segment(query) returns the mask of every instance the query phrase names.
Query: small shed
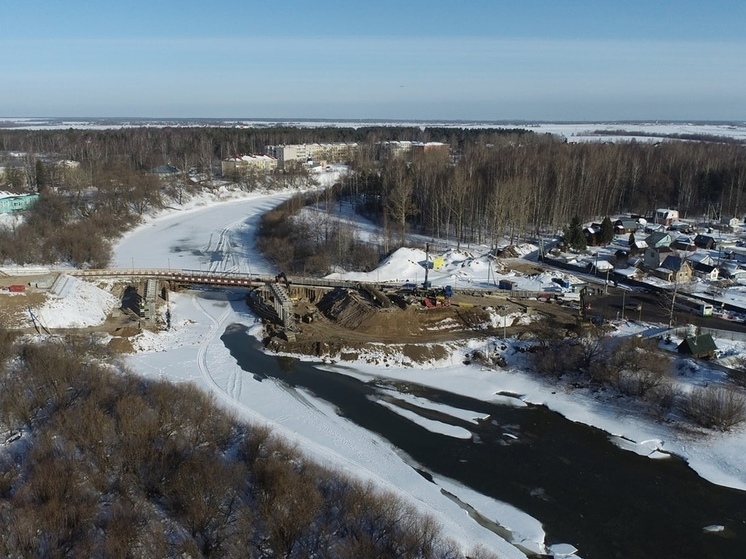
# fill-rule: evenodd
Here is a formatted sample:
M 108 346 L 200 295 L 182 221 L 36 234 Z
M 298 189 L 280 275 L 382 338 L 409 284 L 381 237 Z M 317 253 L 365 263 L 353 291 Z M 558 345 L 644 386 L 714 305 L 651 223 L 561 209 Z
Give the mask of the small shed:
M 697 358 L 708 359 L 714 357 L 717 350 L 718 349 L 711 335 L 709 334 L 700 334 L 702 335 L 688 337 L 680 343 L 677 349 L 678 353 L 686 355 L 690 355 Z
M 511 290 L 515 289 L 517 284 L 514 282 L 510 280 L 506 279 L 500 279 L 498 283 L 498 288 L 501 289 L 507 290 Z

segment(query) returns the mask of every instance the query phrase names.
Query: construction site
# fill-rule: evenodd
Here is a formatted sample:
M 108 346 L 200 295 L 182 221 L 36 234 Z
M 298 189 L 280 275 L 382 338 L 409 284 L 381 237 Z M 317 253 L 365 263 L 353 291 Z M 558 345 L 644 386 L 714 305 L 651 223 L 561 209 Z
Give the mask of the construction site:
M 576 311 L 556 305 L 547 305 L 538 301 L 529 302 L 510 299 L 504 291 L 479 291 L 455 293 L 449 285 L 444 288 L 426 288 L 422 285 L 376 286 L 370 284 L 342 287 L 328 287 L 296 285 L 279 275 L 275 284 L 252 290 L 247 297 L 248 304 L 265 324 L 264 345 L 272 351 L 327 357 L 356 358 L 358 350 L 374 346 L 389 345 L 406 354 L 416 352 L 418 359 L 437 356 L 439 344 L 478 336 L 515 334 L 525 329 L 530 322 L 546 315 L 537 308 L 545 309 L 563 322 L 573 323 Z
M 118 303 L 101 325 L 74 329 L 78 332 L 100 332 L 112 336 L 111 344 L 124 351 L 130 347 L 129 341 L 144 329 L 157 330 L 170 328 L 169 294 L 173 291 L 196 288 L 214 290 L 228 289 L 246 293 L 246 303 L 264 324 L 264 346 L 276 352 L 328 357 L 355 358 L 359 350 L 385 346 L 419 360 L 437 356 L 446 342 L 493 335 L 517 335 L 528 329 L 531 322 L 548 317 L 554 318 L 555 324 L 571 328 L 578 323 L 578 310 L 545 298 L 525 297 L 519 292 L 502 289 L 454 289 L 449 285 L 435 288 L 428 283 L 379 284 L 287 276 L 283 273 L 273 276 L 222 275 L 183 271 L 143 270 L 122 271 L 90 270 L 67 273 L 1 278 L 0 287 L 9 292 L 22 291 L 21 297 L 4 297 L 1 310 L 6 327 L 25 332 L 72 333 L 73 329 L 51 328 L 34 310 L 48 297 L 63 297 L 79 279 L 96 284 L 115 297 Z

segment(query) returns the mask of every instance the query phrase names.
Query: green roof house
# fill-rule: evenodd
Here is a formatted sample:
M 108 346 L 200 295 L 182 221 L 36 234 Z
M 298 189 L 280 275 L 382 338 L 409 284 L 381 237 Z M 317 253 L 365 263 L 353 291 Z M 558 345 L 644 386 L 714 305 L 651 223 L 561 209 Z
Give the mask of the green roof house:
M 5 214 L 27 209 L 37 201 L 39 196 L 38 194 L 16 194 L 0 191 L 0 213 Z
M 690 355 L 697 358 L 714 358 L 717 347 L 711 335 L 709 334 L 703 334 L 701 335 L 688 337 L 680 343 L 677 349 L 679 354 Z

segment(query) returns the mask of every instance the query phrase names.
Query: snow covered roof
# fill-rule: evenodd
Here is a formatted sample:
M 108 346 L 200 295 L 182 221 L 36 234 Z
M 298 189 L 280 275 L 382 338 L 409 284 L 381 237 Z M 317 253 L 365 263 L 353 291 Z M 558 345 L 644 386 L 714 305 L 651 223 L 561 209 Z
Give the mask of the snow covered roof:
M 245 155 L 231 157 L 226 159 L 226 161 L 235 162 L 241 162 L 264 161 L 276 161 L 275 158 L 268 155 L 258 155 L 249 154 Z
M 710 264 L 714 262 L 713 258 L 706 252 L 700 250 L 696 250 L 686 257 L 688 260 L 694 263 L 703 263 Z
M 21 198 L 29 196 L 37 196 L 36 194 L 24 193 L 13 193 L 5 191 L 0 191 L 0 199 L 13 198 Z

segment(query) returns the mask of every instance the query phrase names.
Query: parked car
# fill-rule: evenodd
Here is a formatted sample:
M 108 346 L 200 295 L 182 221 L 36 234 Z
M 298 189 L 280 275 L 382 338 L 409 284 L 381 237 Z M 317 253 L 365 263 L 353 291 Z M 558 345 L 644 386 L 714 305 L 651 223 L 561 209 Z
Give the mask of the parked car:
M 625 310 L 638 311 L 642 310 L 642 306 L 640 302 L 634 301 L 630 301 L 625 304 Z

